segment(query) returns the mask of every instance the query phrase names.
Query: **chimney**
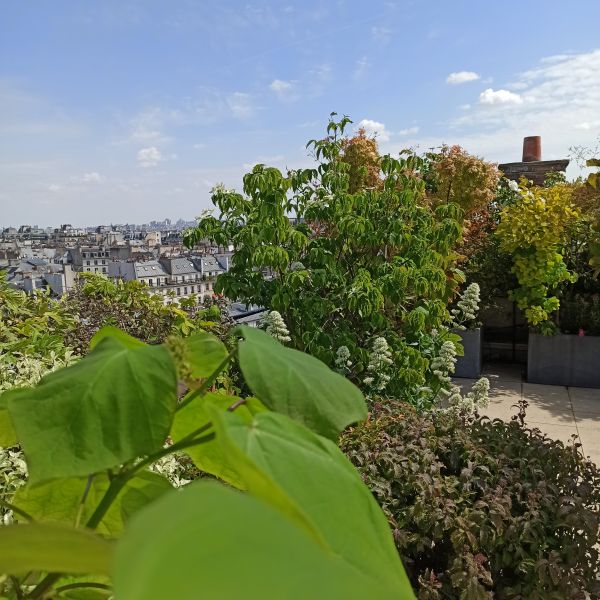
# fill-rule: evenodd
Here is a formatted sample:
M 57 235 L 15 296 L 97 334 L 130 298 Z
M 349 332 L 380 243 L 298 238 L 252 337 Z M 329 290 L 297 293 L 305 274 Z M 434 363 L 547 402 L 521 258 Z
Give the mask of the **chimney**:
M 522 162 L 529 162 L 540 161 L 542 160 L 541 147 L 541 136 L 530 136 L 524 138 L 523 143 L 523 149 Z

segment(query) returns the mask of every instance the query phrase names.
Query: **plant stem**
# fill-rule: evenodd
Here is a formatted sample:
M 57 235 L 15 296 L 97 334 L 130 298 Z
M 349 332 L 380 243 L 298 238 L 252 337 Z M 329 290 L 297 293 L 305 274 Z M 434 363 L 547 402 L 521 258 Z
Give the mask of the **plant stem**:
M 56 592 L 60 592 L 69 590 L 73 589 L 86 588 L 90 588 L 107 590 L 111 590 L 110 586 L 106 584 L 90 582 L 84 582 L 82 583 L 74 583 L 61 586 L 55 589 Z
M 199 387 L 186 396 L 184 398 L 177 408 L 178 411 L 185 407 L 196 397 L 204 395 L 213 384 L 219 375 L 236 354 L 238 348 L 234 348 L 223 360 L 209 377 L 207 377 Z
M 0 505 L 8 509 L 21 516 L 27 520 L 31 522 L 36 521 L 33 517 L 25 511 L 16 506 L 11 503 L 4 500 L 0 500 Z

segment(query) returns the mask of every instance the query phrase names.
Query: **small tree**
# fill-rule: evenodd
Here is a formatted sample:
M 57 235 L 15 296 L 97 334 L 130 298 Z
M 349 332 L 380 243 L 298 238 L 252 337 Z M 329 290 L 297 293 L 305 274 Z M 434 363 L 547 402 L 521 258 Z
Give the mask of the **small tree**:
M 394 358 L 394 368 L 386 392 L 419 402 L 427 395 L 427 379 L 433 377 L 429 368 L 432 330 L 445 335 L 444 325 L 449 319 L 447 303 L 461 277 L 454 267 L 453 248 L 460 236 L 459 209 L 453 202 L 433 208 L 424 203 L 425 184 L 417 174 L 424 161 L 409 152 L 397 159 L 386 155 L 380 159 L 381 180 L 378 186 L 350 189 L 351 166 L 347 161 L 349 144 L 343 133 L 350 119 L 332 120 L 325 138 L 308 142 L 318 163 L 316 168 L 283 172 L 260 164 L 244 177 L 244 194 L 218 186 L 211 199 L 220 212 L 220 219 L 209 216 L 200 219 L 196 228 L 186 233 L 185 243 L 191 247 L 205 237 L 220 245 L 232 244 L 235 252 L 230 270 L 218 277 L 214 290 L 236 299 L 278 311 L 288 327 L 292 345 L 334 366 L 338 347 L 346 346 L 350 353 L 353 380 L 360 384 L 366 376 L 372 339 L 385 337 Z

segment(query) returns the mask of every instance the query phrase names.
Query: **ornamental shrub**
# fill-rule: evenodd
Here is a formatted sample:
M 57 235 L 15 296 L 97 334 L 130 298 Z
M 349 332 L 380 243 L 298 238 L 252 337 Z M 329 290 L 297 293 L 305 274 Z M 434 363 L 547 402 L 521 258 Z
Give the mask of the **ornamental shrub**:
M 554 293 L 562 282 L 574 282 L 577 276 L 569 271 L 563 259 L 561 249 L 568 226 L 577 219 L 577 212 L 571 200 L 573 188 L 566 184 L 559 184 L 549 188 L 527 187 L 524 183 L 520 189 L 520 198 L 513 204 L 506 206 L 502 211 L 496 233 L 500 241 L 500 250 L 512 255 L 513 263 L 512 270 L 516 276 L 519 286 L 511 292 L 512 297 L 525 315 L 530 325 L 539 327 L 541 333 L 552 333 L 556 328 L 551 319 L 553 314 L 559 309 L 560 303 L 558 298 Z
M 386 514 L 393 529 L 396 545 L 413 585 L 422 600 L 461 599 L 502 599 L 553 600 L 600 598 L 599 528 L 600 524 L 600 471 L 592 462 L 585 460 L 577 448 L 547 438 L 540 431 L 523 426 L 524 405 L 519 418 L 509 423 L 485 418 L 472 418 L 449 411 L 435 411 L 420 415 L 404 403 L 388 401 L 375 405 L 369 421 L 344 433 L 340 446 L 360 472 Z

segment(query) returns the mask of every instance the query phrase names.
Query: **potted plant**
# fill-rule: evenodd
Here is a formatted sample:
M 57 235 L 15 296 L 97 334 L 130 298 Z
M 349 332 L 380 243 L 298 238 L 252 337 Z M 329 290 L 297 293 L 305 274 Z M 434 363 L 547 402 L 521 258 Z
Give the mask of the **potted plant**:
M 460 336 L 464 351 L 463 356 L 458 356 L 453 376 L 463 378 L 477 378 L 481 375 L 482 363 L 482 330 L 481 325 L 477 320 L 477 314 L 479 310 L 480 294 L 480 286 L 476 283 L 471 283 L 460 297 L 455 308 L 451 310 L 453 325 L 456 333 Z
M 496 231 L 500 238 L 502 249 L 512 255 L 514 272 L 520 286 L 510 294 L 524 312 L 530 326 L 528 345 L 527 377 L 529 382 L 556 385 L 588 387 L 600 387 L 600 337 L 592 336 L 594 305 L 587 306 L 587 300 L 575 293 L 580 289 L 589 292 L 589 286 L 594 285 L 589 264 L 589 216 L 577 200 L 582 184 L 559 183 L 548 188 L 520 186 L 520 197 L 515 203 L 503 209 L 500 223 Z

